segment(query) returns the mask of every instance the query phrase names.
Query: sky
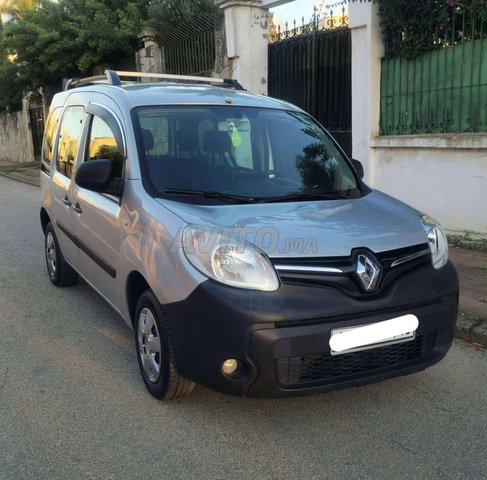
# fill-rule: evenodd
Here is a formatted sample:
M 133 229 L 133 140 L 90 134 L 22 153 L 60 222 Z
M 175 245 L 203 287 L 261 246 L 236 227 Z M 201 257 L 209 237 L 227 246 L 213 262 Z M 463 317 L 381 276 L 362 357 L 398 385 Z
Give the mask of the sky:
M 322 11 L 326 12 L 326 6 L 338 3 L 339 0 L 296 0 L 292 2 L 269 10 L 274 13 L 274 20 L 275 24 L 285 25 L 286 20 L 290 25 L 296 18 L 297 23 L 301 24 L 301 19 L 304 15 L 305 23 L 307 23 L 313 15 L 313 8 L 315 5 L 319 9 L 322 4 Z M 338 7 L 336 10 L 341 12 L 341 7 Z

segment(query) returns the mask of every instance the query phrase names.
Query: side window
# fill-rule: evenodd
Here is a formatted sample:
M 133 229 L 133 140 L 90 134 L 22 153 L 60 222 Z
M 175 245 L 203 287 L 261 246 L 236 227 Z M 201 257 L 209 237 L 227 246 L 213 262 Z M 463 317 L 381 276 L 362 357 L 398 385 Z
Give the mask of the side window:
M 57 171 L 70 178 L 72 174 L 74 166 L 76 154 L 82 130 L 82 122 L 84 114 L 84 108 L 79 106 L 73 106 L 66 109 L 62 118 L 61 123 L 59 141 L 57 153 L 56 164 Z
M 93 116 L 85 160 L 88 161 L 98 159 L 109 159 L 112 163 L 112 174 L 113 178 L 122 178 L 124 158 L 117 145 L 116 139 L 114 134 L 107 123 L 97 116 Z
M 62 109 L 62 107 L 57 107 L 51 111 L 48 117 L 43 141 L 42 156 L 42 161 L 49 170 L 52 161 L 54 144 L 55 137 L 54 136 L 56 128 L 57 127 Z

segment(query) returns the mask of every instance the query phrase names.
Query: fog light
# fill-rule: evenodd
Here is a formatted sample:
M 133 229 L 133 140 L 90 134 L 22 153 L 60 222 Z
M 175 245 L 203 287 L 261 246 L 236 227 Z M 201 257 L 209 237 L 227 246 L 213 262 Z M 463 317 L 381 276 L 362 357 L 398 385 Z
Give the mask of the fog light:
M 234 359 L 228 359 L 223 362 L 222 367 L 222 371 L 227 375 L 231 375 L 236 372 L 236 371 L 238 367 L 238 360 Z

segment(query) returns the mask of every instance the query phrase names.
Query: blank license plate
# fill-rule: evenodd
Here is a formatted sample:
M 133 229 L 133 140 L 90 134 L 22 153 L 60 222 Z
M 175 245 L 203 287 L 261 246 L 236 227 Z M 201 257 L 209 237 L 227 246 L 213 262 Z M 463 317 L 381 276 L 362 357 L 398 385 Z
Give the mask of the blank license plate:
M 381 346 L 413 340 L 419 324 L 418 318 L 415 315 L 410 314 L 373 324 L 335 329 L 331 330 L 330 345 L 331 355 L 337 355 L 374 348 Z

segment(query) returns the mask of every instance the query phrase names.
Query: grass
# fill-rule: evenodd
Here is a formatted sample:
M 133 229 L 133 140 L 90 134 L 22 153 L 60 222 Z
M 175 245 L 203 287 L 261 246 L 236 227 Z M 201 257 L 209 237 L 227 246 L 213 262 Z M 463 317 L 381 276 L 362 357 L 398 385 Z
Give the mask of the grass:
M 479 251 L 483 253 L 487 253 L 487 238 L 479 235 L 472 232 L 465 232 L 461 234 L 449 234 L 448 239 L 449 243 L 455 246 L 468 249 L 473 250 Z
M 469 311 L 459 311 L 458 315 L 458 319 L 461 320 L 465 320 L 480 321 L 480 318 L 476 315 Z

